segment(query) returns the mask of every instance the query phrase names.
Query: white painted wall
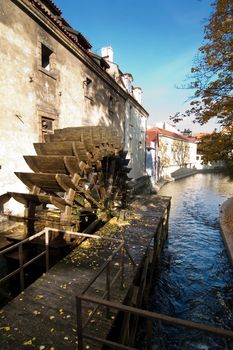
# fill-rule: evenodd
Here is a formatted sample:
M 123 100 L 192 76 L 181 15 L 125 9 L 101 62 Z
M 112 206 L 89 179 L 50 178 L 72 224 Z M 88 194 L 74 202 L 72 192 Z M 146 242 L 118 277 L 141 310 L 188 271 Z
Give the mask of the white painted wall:
M 150 146 L 148 146 L 152 148 L 147 152 L 147 174 L 153 177 L 151 182 L 155 182 L 162 178 L 171 178 L 171 173 L 183 167 L 191 168 L 195 168 L 196 163 L 197 147 L 196 143 L 192 142 L 188 142 L 163 135 L 159 134 L 159 143 L 152 142 Z M 185 150 L 185 157 L 177 158 L 177 154 L 175 150 L 182 146 Z M 180 159 L 184 160 L 183 164 L 179 163 Z
M 145 175 L 145 139 L 147 118 L 141 114 L 133 104 L 128 100 L 126 104 L 126 108 L 125 131 L 125 148 L 128 152 L 127 158 L 130 159 L 129 167 L 133 168 L 132 169 L 129 176 L 135 179 Z

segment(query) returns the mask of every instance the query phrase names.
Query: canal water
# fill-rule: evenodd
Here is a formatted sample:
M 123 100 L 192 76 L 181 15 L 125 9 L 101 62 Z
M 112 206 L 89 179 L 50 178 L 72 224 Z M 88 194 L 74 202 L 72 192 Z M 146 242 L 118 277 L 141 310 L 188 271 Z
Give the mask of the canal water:
M 225 200 L 233 195 L 233 181 L 228 177 L 222 174 L 197 174 L 193 176 L 164 185 L 159 194 L 167 196 L 172 196 L 169 232 L 168 240 L 161 258 L 161 266 L 154 279 L 148 309 L 152 311 L 161 313 L 179 318 L 190 320 L 228 329 L 233 329 L 233 271 L 221 235 L 219 223 L 219 207 Z M 185 350 L 200 349 L 204 350 L 233 349 L 233 340 L 226 340 L 219 337 L 206 335 L 198 331 L 188 331 L 184 329 L 158 324 L 156 321 L 153 325 L 153 349 L 174 349 Z M 140 339 L 141 349 L 145 348 L 145 338 L 142 327 Z

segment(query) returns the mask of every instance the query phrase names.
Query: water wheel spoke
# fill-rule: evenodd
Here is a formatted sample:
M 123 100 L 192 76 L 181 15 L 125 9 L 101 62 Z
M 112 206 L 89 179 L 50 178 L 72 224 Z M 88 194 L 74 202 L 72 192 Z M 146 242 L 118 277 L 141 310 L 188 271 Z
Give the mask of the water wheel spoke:
M 85 198 L 89 200 L 99 208 L 101 209 L 102 208 L 102 204 L 100 203 L 94 198 L 93 197 L 88 191 L 88 190 L 85 189 L 79 186 L 77 186 L 77 188 L 78 192 L 83 194 L 85 197 Z

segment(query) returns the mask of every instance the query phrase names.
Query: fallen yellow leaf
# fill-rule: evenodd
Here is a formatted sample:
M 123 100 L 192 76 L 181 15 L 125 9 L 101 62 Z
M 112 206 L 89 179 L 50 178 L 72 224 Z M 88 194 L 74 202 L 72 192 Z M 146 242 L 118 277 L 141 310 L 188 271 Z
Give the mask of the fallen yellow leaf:
M 38 295 L 37 294 L 36 299 L 41 299 L 45 297 L 42 295 Z
M 27 340 L 29 341 L 25 341 L 23 344 L 24 346 L 28 346 L 32 345 L 32 340 Z

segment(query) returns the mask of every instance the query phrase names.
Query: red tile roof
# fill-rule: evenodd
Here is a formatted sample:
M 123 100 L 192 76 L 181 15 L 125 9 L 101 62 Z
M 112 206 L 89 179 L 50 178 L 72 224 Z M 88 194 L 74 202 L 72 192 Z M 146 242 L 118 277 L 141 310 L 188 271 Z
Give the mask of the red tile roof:
M 82 43 L 79 43 L 78 38 L 72 34 L 67 30 L 65 28 L 63 21 L 67 24 L 68 24 L 64 19 L 60 18 L 53 14 L 49 11 L 46 8 L 39 0 L 27 0 L 30 2 L 36 7 L 54 23 L 64 34 L 68 37 L 78 46 L 86 51 L 87 49 L 91 49 L 92 46 L 86 38 L 80 33 L 79 34 L 82 40 Z M 51 5 L 53 4 L 56 8 L 56 6 L 51 0 L 47 0 Z M 58 9 L 57 7 L 57 11 L 61 11 Z
M 209 135 L 209 133 L 194 133 L 193 136 L 194 138 L 199 139 L 200 139 L 204 136 Z
M 62 13 L 62 12 L 56 5 L 52 0 L 43 0 L 43 2 L 48 3 L 49 6 L 54 10 L 57 15 L 61 15 Z
M 178 140 L 180 140 L 191 143 L 197 142 L 195 138 L 190 138 L 178 133 L 172 132 L 171 131 L 159 128 L 152 128 L 147 130 L 147 142 L 149 143 L 152 141 L 157 141 L 160 134 L 161 135 Z
M 150 128 L 152 129 L 148 129 L 146 133 L 146 143 L 149 147 L 150 143 L 151 142 L 156 142 L 158 141 L 158 137 L 159 133 L 157 128 Z

